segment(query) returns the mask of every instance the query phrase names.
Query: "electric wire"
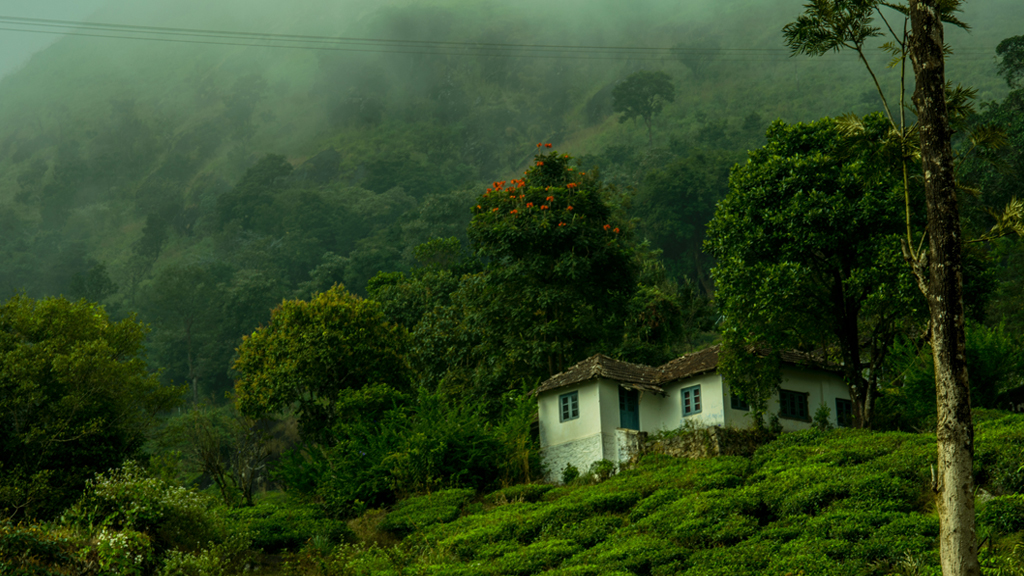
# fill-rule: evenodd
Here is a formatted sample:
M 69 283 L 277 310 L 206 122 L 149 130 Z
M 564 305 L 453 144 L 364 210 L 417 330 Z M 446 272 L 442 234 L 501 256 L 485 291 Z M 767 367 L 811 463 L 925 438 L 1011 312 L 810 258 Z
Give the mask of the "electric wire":
M 390 39 L 307 35 L 151 26 L 4 16 L 0 15 L 1 31 L 189 44 L 390 54 L 417 54 L 422 55 L 593 60 L 619 60 L 664 61 L 714 57 L 716 61 L 773 62 L 789 61 L 802 63 L 828 61 L 820 59 L 790 60 L 790 50 L 781 48 L 703 48 L 536 44 Z M 959 60 L 984 60 L 993 49 L 971 47 L 958 50 Z

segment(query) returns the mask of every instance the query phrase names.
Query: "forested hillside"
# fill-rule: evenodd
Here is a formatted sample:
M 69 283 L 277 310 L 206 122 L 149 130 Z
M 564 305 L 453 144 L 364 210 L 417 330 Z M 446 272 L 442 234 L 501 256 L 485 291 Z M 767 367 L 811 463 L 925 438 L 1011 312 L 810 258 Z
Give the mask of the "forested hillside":
M 398 1 L 109 0 L 83 22 L 0 14 L 0 28 L 55 35 L 54 43 L 0 81 L 0 463 L 0 568 L 39 574 L 536 574 L 936 574 L 938 520 L 927 471 L 935 459 L 936 391 L 928 308 L 905 254 L 927 245 L 925 195 L 913 105 L 913 74 L 884 36 L 903 30 L 903 15 L 885 4 L 866 2 L 880 37 L 869 36 L 863 59 L 849 49 L 793 57 L 781 30 L 805 10 L 799 0 L 490 2 Z M 1024 6 L 1016 0 L 964 4 L 969 31 L 946 27 L 948 92 L 964 250 L 963 296 L 971 406 L 980 410 L 974 475 L 986 571 L 1022 574 L 1021 433 L 1024 381 Z M 604 459 L 589 470 L 559 469 L 564 486 L 543 484 L 534 387 L 594 353 L 652 366 L 723 341 L 721 372 L 751 410 L 751 444 L 744 454 L 690 462 L 650 454 L 621 467 Z M 829 430 L 829 406 L 822 405 L 810 431 L 781 436 L 766 400 L 779 391 L 781 350 L 794 350 L 844 370 L 857 430 Z
M 61 39 L 0 84 L 0 202 L 4 202 L 1 291 L 36 296 L 59 294 L 102 301 L 115 316 L 136 312 L 154 327 L 150 356 L 169 382 L 199 381 L 206 395 L 231 387 L 227 368 L 240 337 L 268 318 L 268 309 L 281 300 L 340 282 L 359 294 L 378 271 L 406 270 L 415 263 L 412 248 L 434 237 L 464 237 L 473 201 L 486 183 L 520 174 L 536 142 L 551 142 L 618 187 L 621 221 L 661 251 L 670 277 L 711 296 L 710 261 L 701 251 L 702 228 L 726 189 L 727 169 L 760 143 L 770 120 L 795 121 L 878 108 L 878 99 L 854 56 L 843 54 L 816 60 L 789 58 L 778 31 L 799 9 L 798 3 L 735 3 L 675 9 L 654 1 L 628 11 L 585 3 L 506 7 L 456 3 L 295 4 L 252 7 L 245 3 L 142 5 L 112 2 L 90 19 L 97 23 L 438 42 L 443 44 L 350 44 L 317 51 L 316 44 L 160 35 L 166 42 L 95 36 L 157 36 L 138 32 L 82 30 Z M 994 72 L 993 45 L 1009 35 L 1019 5 L 1006 2 L 968 8 L 973 34 L 950 36 L 957 53 L 949 63 L 955 80 L 978 88 L 980 100 L 1001 98 L 1007 90 Z M 612 110 L 612 87 L 640 69 L 664 71 L 674 84 L 676 97 L 654 120 L 652 147 L 640 121 L 619 122 Z M 533 48 L 529 45 L 623 47 L 618 49 Z M 241 43 L 300 46 L 294 48 L 224 45 Z

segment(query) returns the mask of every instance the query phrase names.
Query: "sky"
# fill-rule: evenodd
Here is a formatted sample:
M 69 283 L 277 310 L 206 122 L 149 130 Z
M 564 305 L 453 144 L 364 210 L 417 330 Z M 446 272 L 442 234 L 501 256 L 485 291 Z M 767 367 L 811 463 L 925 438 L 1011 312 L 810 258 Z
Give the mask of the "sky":
M 0 16 L 73 20 L 79 20 L 87 17 L 103 4 L 104 0 L 1 0 L 0 5 Z M 15 71 L 25 64 L 32 55 L 53 43 L 59 36 L 51 34 L 12 31 L 0 29 L 0 78 Z M 11 27 L 7 24 L 0 24 L 0 28 Z

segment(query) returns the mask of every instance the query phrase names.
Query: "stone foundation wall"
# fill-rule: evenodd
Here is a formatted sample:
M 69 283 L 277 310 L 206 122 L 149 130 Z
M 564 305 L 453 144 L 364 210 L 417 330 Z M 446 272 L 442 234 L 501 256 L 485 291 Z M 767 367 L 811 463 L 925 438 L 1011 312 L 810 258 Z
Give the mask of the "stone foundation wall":
M 691 458 L 702 458 L 720 455 L 733 455 L 752 456 L 758 447 L 775 438 L 771 433 L 761 430 L 726 428 L 714 426 L 706 428 L 700 428 L 692 430 L 682 430 L 677 433 L 651 438 L 643 432 L 638 440 L 638 457 L 647 454 L 663 454 L 676 457 Z
M 600 432 L 588 437 L 545 448 L 541 451 L 541 457 L 545 470 L 545 478 L 548 482 L 561 483 L 562 472 L 569 463 L 575 466 L 581 473 L 585 473 L 593 462 L 604 459 L 604 447 L 603 436 Z

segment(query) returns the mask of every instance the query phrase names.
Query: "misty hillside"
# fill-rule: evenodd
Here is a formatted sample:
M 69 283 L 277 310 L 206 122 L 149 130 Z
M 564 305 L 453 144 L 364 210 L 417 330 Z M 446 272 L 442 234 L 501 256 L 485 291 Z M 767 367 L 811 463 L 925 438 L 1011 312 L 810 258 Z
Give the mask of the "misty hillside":
M 183 380 L 182 337 L 170 335 L 182 316 L 168 313 L 177 290 L 166 281 L 199 273 L 188 284 L 216 287 L 220 319 L 209 351 L 207 378 L 227 387 L 226 367 L 238 338 L 267 318 L 267 310 L 284 297 L 303 296 L 339 281 L 360 294 L 378 271 L 405 270 L 416 263 L 413 248 L 433 237 L 464 237 L 472 202 L 487 183 L 519 175 L 540 142 L 551 143 L 619 187 L 619 218 L 662 251 L 670 277 L 712 292 L 701 242 L 708 209 L 681 225 L 684 199 L 643 188 L 660 169 L 663 181 L 684 173 L 710 209 L 724 195 L 729 167 L 763 142 L 764 129 L 775 118 L 791 122 L 880 108 L 872 83 L 853 53 L 790 59 L 779 30 L 802 11 L 799 1 L 671 3 L 531 2 L 508 5 L 461 2 L 135 2 L 111 0 L 87 20 L 104 27 L 78 28 L 44 22 L 15 23 L 23 29 L 68 33 L 0 82 L 0 293 L 84 297 L 103 302 L 116 316 L 137 312 L 155 327 L 153 356 L 171 380 Z M 980 101 L 1002 98 L 1007 89 L 994 72 L 993 48 L 1024 16 L 1024 7 L 1011 0 L 970 5 L 963 16 L 974 32 L 950 31 L 950 78 L 977 87 Z M 663 71 L 671 77 L 676 97 L 655 120 L 650 145 L 642 123 L 622 122 L 612 108 L 612 90 L 618 82 L 641 69 Z M 880 50 L 872 62 L 887 87 L 898 86 L 898 73 L 883 71 L 886 57 Z

